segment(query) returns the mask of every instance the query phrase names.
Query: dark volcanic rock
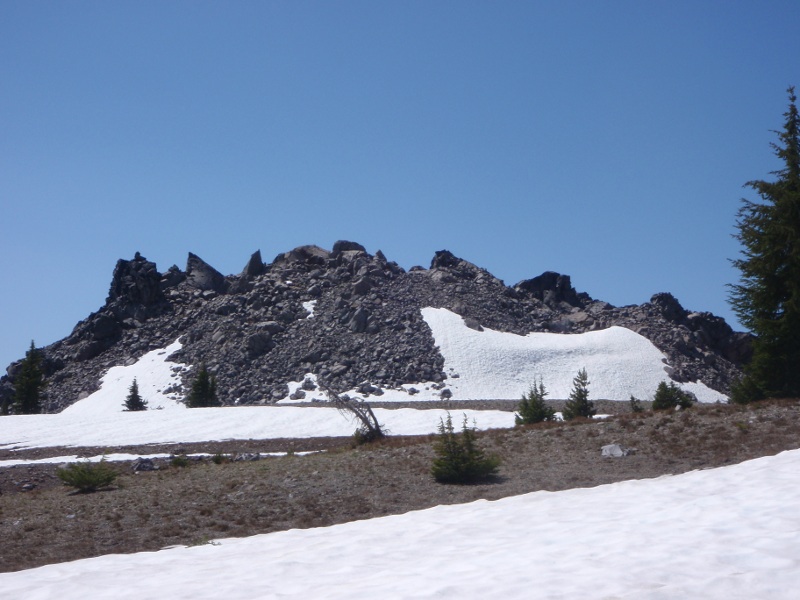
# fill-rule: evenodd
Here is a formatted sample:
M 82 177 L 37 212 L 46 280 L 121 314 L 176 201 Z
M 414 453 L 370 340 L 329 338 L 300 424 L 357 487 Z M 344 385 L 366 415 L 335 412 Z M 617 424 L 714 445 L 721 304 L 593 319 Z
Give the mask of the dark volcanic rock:
M 685 322 L 688 313 L 671 293 L 659 293 L 652 296 L 650 302 L 660 313 L 666 320 L 677 323 L 681 323 Z
M 115 303 L 127 305 L 141 305 L 146 307 L 161 303 L 164 299 L 161 289 L 161 274 L 157 271 L 155 263 L 148 261 L 137 252 L 133 260 L 129 261 L 120 259 L 115 267 L 107 301 L 108 304 Z
M 56 412 L 97 389 L 100 377 L 113 365 L 130 364 L 151 349 L 163 348 L 179 338 L 184 346 L 172 359 L 190 365 L 206 364 L 217 378 L 219 399 L 226 405 L 272 402 L 288 395 L 287 381 L 305 381 L 302 391 L 313 396 L 314 386 L 304 375 L 314 372 L 326 386 L 343 391 L 359 387 L 374 395 L 403 384 L 436 383 L 446 398 L 444 361 L 420 312 L 423 307 L 446 308 L 462 316 L 467 327 L 525 334 L 534 331 L 577 333 L 615 326 L 627 327 L 650 339 L 667 356 L 673 379 L 680 381 L 699 380 L 725 393 L 749 355 L 750 335 L 733 332 L 724 320 L 708 313 L 687 312 L 670 294 L 658 294 L 641 306 L 616 307 L 574 290 L 568 275 L 548 272 L 510 287 L 487 271 L 444 250 L 435 253 L 430 269 L 416 267 L 407 272 L 379 252 L 372 256 L 356 242 L 338 241 L 331 252 L 310 244 L 278 255 L 270 265 L 262 264 L 260 252 L 253 253 L 241 275 L 226 278 L 195 255 L 190 253 L 186 273 L 173 266 L 162 276 L 153 264 L 137 254 L 132 261 L 120 260 L 114 270 L 108 300 L 102 308 L 77 325 L 70 336 L 43 349 L 47 374 L 47 412 Z M 0 404 L 13 396 L 14 365 L 0 381 Z M 185 391 L 193 376 L 190 369 L 183 383 Z
M 241 275 L 241 277 L 250 280 L 266 272 L 266 265 L 263 263 L 260 250 L 257 250 L 250 258 Z
M 187 260 L 186 275 L 186 281 L 194 288 L 204 291 L 212 290 L 218 292 L 224 292 L 228 286 L 224 276 L 196 255 L 190 252 Z
M 348 252 L 357 251 L 366 254 L 366 249 L 361 245 L 355 242 L 340 240 L 334 243 L 331 253 L 331 257 L 335 259 L 340 256 L 343 252 Z
M 548 271 L 537 277 L 519 282 L 515 287 L 516 290 L 524 292 L 552 307 L 556 307 L 563 302 L 569 305 L 577 307 L 583 306 L 588 297 L 581 298 L 572 286 L 570 276 Z

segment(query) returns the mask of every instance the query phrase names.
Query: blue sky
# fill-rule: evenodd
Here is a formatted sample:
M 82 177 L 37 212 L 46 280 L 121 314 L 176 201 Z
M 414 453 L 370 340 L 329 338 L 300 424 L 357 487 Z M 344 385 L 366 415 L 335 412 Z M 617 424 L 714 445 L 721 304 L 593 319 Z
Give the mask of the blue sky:
M 2 0 L 0 10 L 0 369 L 23 355 L 32 338 L 39 345 L 51 344 L 104 303 L 115 262 L 139 251 L 163 271 L 195 252 L 225 274 L 238 273 L 256 248 L 267 259 L 305 243 L 330 248 L 337 239 L 352 239 L 406 267 L 428 265 L 435 251 L 446 248 L 512 284 L 550 270 L 570 274 L 576 289 L 617 305 L 642 303 L 656 292 L 671 291 L 687 308 L 721 315 L 738 327 L 727 305 L 725 285 L 738 279 L 728 261 L 739 253 L 732 235 L 743 184 L 780 167 L 769 146 L 782 124 L 789 85 L 800 84 L 800 2 L 790 1 L 376 2 L 41 2 Z

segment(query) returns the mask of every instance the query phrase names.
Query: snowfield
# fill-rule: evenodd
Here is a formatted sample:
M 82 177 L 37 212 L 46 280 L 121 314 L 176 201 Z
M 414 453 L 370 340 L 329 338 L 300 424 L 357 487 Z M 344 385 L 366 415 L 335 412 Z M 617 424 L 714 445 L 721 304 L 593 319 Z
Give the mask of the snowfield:
M 568 399 L 577 372 L 584 367 L 589 377 L 591 398 L 628 401 L 631 395 L 643 400 L 651 399 L 660 381 L 670 381 L 666 371 L 666 357 L 646 338 L 626 328 L 616 327 L 579 334 L 531 333 L 525 336 L 491 330 L 476 331 L 467 327 L 460 316 L 446 309 L 424 308 L 422 313 L 445 360 L 445 371 L 448 375 L 447 384 L 456 399 L 519 399 L 540 377 L 549 393 L 549 399 Z M 727 402 L 726 396 L 698 382 L 678 386 L 694 393 L 701 402 Z

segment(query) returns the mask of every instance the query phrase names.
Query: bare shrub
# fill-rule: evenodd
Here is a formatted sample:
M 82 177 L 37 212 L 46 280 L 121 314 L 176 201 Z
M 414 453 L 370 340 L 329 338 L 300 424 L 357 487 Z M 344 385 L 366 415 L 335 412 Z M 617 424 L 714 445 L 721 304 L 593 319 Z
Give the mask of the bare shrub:
M 383 427 L 379 422 L 372 409 L 368 403 L 364 401 L 351 399 L 345 396 L 342 396 L 323 384 L 319 384 L 319 387 L 326 392 L 331 403 L 342 413 L 352 417 L 357 421 L 358 426 L 353 435 L 353 440 L 356 445 L 360 445 L 369 443 L 384 439 L 388 435 Z

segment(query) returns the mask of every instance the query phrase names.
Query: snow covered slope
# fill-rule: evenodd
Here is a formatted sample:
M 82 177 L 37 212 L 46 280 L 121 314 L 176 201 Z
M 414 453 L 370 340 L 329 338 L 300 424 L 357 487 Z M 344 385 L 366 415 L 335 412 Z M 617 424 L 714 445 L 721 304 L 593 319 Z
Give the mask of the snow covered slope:
M 542 379 L 551 399 L 566 399 L 569 395 L 574 377 L 581 368 L 586 368 L 590 381 L 589 391 L 591 399 L 628 400 L 632 394 L 640 399 L 651 399 L 659 381 L 670 381 L 665 368 L 666 357 L 646 338 L 630 330 L 618 327 L 578 334 L 533 333 L 523 336 L 486 329 L 479 331 L 468 328 L 460 316 L 446 309 L 424 308 L 422 313 L 445 360 L 445 370 L 448 375 L 447 384 L 456 399 L 518 399 L 538 378 Z M 679 384 L 684 389 L 693 392 L 701 402 L 727 401 L 727 397 L 701 383 Z
M 180 365 L 165 361 L 169 355 L 181 346 L 176 342 L 164 349 L 149 352 L 133 365 L 113 367 L 103 378 L 101 389 L 58 414 L 6 416 L 0 420 L 0 448 L 19 448 L 65 446 L 111 446 L 159 443 L 184 443 L 231 439 L 260 439 L 351 435 L 357 426 L 336 409 L 328 407 L 255 406 L 188 409 L 173 396 L 164 391 L 175 382 Z M 404 409 L 396 410 L 375 409 L 377 418 L 392 433 L 398 435 L 413 435 L 434 433 L 445 411 Z M 498 411 L 469 411 L 462 411 L 482 429 L 514 426 L 513 413 Z M 139 385 L 140 393 L 152 409 L 142 412 L 125 412 L 123 404 L 134 377 Z
M 113 414 L 124 410 L 124 402 L 128 394 L 131 383 L 136 379 L 140 394 L 148 403 L 148 410 L 186 409 L 186 405 L 179 401 L 183 395 L 166 392 L 171 386 L 180 384 L 180 372 L 187 368 L 185 365 L 167 362 L 165 358 L 182 348 L 181 341 L 177 340 L 165 348 L 148 352 L 133 364 L 128 366 L 115 366 L 108 370 L 101 380 L 101 388 L 89 396 L 66 408 L 62 413 L 72 416 L 84 415 L 93 418 L 102 414 Z

